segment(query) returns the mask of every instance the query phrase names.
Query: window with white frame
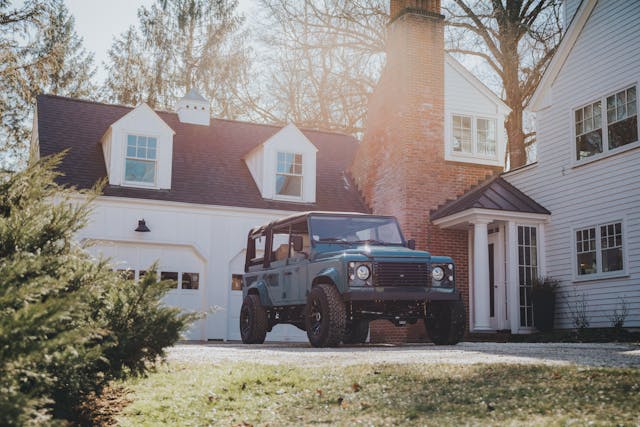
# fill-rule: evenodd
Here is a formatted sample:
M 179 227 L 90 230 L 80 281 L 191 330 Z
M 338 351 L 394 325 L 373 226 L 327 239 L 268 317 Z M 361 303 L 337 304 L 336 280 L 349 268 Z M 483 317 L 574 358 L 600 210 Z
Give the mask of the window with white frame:
M 518 226 L 518 266 L 519 290 L 520 326 L 525 327 L 533 327 L 533 315 L 531 295 L 533 280 L 538 276 L 537 228 L 533 226 Z
M 484 157 L 496 157 L 497 138 L 496 119 L 491 119 L 474 117 L 454 114 L 452 117 L 452 149 L 453 153 L 463 153 L 473 155 L 478 155 Z
M 157 158 L 157 139 L 154 137 L 134 135 L 127 135 L 127 142 L 125 164 L 125 181 L 130 183 L 155 184 L 156 180 Z
M 636 103 L 636 89 L 635 86 L 610 96 L 606 99 L 607 107 L 608 148 L 613 149 L 634 142 L 638 140 L 637 112 Z
M 614 222 L 581 228 L 575 231 L 576 245 L 576 250 L 577 272 L 578 277 L 587 277 L 590 275 L 614 273 L 623 271 L 624 263 L 622 221 Z
M 302 165 L 302 154 L 286 152 L 277 152 L 277 158 L 276 181 L 276 195 L 280 196 L 301 197 L 302 195 L 302 183 L 303 179 L 302 172 L 303 172 Z
M 579 161 L 638 141 L 637 102 L 636 87 L 633 86 L 574 110 L 575 128 L 576 158 Z M 602 113 L 602 105 L 606 105 L 606 116 Z

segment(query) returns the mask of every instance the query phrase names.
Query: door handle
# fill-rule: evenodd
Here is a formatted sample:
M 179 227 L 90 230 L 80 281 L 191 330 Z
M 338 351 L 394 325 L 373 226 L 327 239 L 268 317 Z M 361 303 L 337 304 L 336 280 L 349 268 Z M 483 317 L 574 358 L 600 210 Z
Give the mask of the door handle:
M 288 271 L 284 272 L 284 275 L 289 276 L 293 274 L 291 271 Z

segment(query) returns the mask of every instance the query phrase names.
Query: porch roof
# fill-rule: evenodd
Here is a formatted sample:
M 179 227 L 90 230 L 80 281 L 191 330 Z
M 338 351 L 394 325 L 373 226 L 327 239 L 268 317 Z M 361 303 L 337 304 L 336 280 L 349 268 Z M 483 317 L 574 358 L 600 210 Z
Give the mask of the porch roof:
M 431 212 L 430 219 L 433 221 L 453 215 L 471 209 L 482 209 L 523 213 L 550 215 L 548 210 L 514 186 L 500 176 L 496 176 L 452 201 L 448 202 Z

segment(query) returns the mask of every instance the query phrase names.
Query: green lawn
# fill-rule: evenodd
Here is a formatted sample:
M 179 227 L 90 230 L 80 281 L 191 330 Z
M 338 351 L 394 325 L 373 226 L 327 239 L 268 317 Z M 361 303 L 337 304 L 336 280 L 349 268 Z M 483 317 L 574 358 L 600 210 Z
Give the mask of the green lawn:
M 390 425 L 519 425 L 638 425 L 640 421 L 640 371 L 636 369 L 596 369 L 519 365 L 397 365 L 337 367 L 313 367 L 311 355 L 308 368 L 231 363 L 214 365 L 188 365 L 173 363 L 161 366 L 147 377 L 125 383 L 132 401 L 117 418 L 119 424 L 124 426 L 187 425 L 271 425 Z

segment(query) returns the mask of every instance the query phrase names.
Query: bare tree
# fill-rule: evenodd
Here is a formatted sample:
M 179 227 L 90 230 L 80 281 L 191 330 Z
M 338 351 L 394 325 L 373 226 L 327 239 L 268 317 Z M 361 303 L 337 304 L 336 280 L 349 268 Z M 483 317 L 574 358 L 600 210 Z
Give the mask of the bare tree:
M 248 55 L 242 30 L 243 17 L 237 14 L 237 0 L 158 0 L 149 7 L 141 7 L 138 12 L 139 27 L 132 27 L 115 40 L 109 52 L 109 76 L 104 86 L 105 97 L 109 100 L 128 105 L 134 105 L 144 101 L 154 108 L 172 108 L 175 101 L 195 87 L 210 101 L 214 114 L 227 118 L 235 118 L 244 114 L 244 107 L 235 95 L 246 74 L 248 65 Z
M 388 13 L 380 0 L 310 0 L 303 2 L 295 0 L 261 0 L 266 19 L 261 32 L 268 50 L 263 59 L 270 71 L 262 83 L 268 95 L 253 99 L 254 111 L 259 119 L 275 122 L 293 121 L 305 127 L 338 131 L 359 136 L 363 130 L 368 96 L 374 88 L 384 61 L 384 43 Z
M 495 0 L 489 1 L 465 0 L 449 0 L 443 8 L 447 17 L 448 39 L 448 50 L 453 53 L 475 56 L 486 62 L 502 83 L 504 101 L 512 109 L 505 123 L 508 139 L 508 148 L 509 162 L 512 168 L 526 164 L 526 146 L 534 142 L 533 133 L 526 133 L 523 129 L 523 112 L 558 46 L 562 32 L 561 7 L 561 0 Z

